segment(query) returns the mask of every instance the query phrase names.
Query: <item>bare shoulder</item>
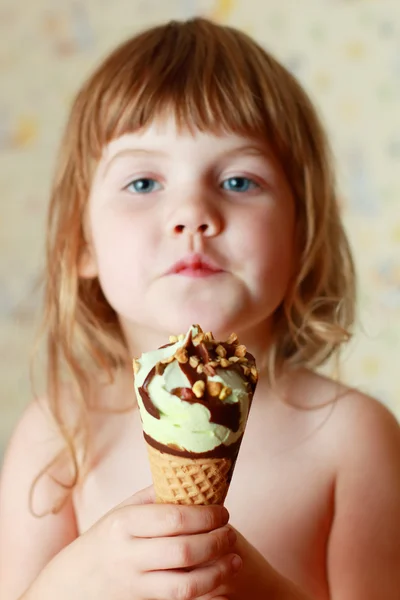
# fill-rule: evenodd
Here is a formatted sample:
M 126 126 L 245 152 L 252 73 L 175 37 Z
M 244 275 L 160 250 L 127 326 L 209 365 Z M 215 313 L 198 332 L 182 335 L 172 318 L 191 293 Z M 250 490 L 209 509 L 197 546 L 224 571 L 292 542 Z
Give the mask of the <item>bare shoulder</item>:
M 62 449 L 62 438 L 50 411 L 48 399 L 44 396 L 35 399 L 30 402 L 23 413 L 13 432 L 6 450 L 2 472 L 3 480 L 8 477 L 10 470 L 14 470 L 15 464 L 20 468 L 12 474 L 14 480 L 28 471 L 44 468 L 54 455 Z
M 396 418 L 390 410 L 378 400 L 358 390 L 319 374 L 303 370 L 296 375 L 290 385 L 293 390 L 293 405 L 299 407 L 304 419 L 316 434 L 313 438 L 315 444 L 324 454 L 337 478 L 353 470 L 372 478 L 383 475 L 385 471 L 391 467 L 400 471 L 400 426 Z M 400 484 L 400 475 L 396 476 Z
M 372 600 L 378 598 L 397 599 L 400 586 L 400 546 L 398 542 L 400 535 L 400 427 L 394 415 L 382 403 L 368 395 L 318 375 L 308 374 L 304 382 L 315 394 L 311 396 L 316 407 L 331 399 L 331 411 L 318 442 L 328 448 L 335 475 L 335 508 L 328 549 L 328 568 L 331 594 L 331 598 Z
M 46 468 L 65 448 L 65 442 L 60 429 L 53 415 L 47 395 L 43 395 L 32 400 L 27 406 L 15 428 L 6 450 L 2 472 L 3 479 L 7 477 L 10 471 L 13 471 L 13 481 L 31 472 L 36 474 Z M 60 406 L 73 405 L 70 398 L 71 392 L 69 386 L 63 386 L 60 396 Z M 60 415 L 67 427 L 72 426 L 74 422 L 73 410 L 61 408 L 64 414 Z M 57 477 L 66 467 L 66 461 L 59 460 L 54 463 L 52 475 Z M 15 465 L 18 465 L 18 470 L 15 470 Z
M 43 440 L 43 436 L 52 437 L 56 434 L 56 430 L 55 423 L 52 416 L 47 396 L 44 395 L 33 399 L 29 402 L 16 425 L 10 440 L 8 452 L 17 444 L 24 441 L 28 443 L 38 439 Z
M 323 391 L 322 397 L 332 401 L 333 408 L 332 412 L 331 429 L 332 433 L 340 443 L 338 447 L 338 456 L 347 460 L 349 451 L 355 456 L 364 452 L 375 453 L 380 448 L 392 449 L 398 452 L 400 448 L 400 428 L 397 419 L 387 407 L 377 399 L 356 389 L 339 382 L 317 375 L 313 375 Z M 379 457 L 379 453 L 375 455 Z
M 397 420 L 391 411 L 377 399 L 341 382 L 311 371 L 304 370 L 297 375 L 291 386 L 297 390 L 294 396 L 294 404 L 307 411 L 314 412 L 323 411 L 328 415 L 327 424 L 333 436 L 340 433 L 341 447 L 348 444 L 355 445 L 363 436 L 367 436 L 370 444 L 373 440 L 371 438 L 378 440 L 382 436 L 396 442 L 400 432 L 400 428 Z
M 0 497 L 0 596 L 6 598 L 19 597 L 36 576 L 54 555 L 77 536 L 73 506 L 70 498 L 59 512 L 52 514 L 51 509 L 60 499 L 60 489 L 49 476 L 45 474 L 46 468 L 64 447 L 64 443 L 49 409 L 49 404 L 45 396 L 31 402 L 24 412 L 11 437 L 5 456 L 1 474 Z M 44 513 L 50 510 L 50 514 L 39 518 L 34 513 Z M 23 573 L 19 567 L 24 564 Z M 51 474 L 57 476 L 55 472 Z
M 369 484 L 369 491 L 380 489 L 382 493 L 379 498 L 383 501 L 385 494 L 393 498 L 397 495 L 399 502 L 398 518 L 400 526 L 400 425 L 393 413 L 383 404 L 379 400 L 357 390 L 342 386 L 341 392 L 337 398 L 328 430 L 335 453 L 338 490 L 342 490 L 342 499 L 349 489 L 349 495 L 355 491 L 358 484 L 360 490 L 365 486 L 364 493 Z M 346 482 L 346 486 L 340 487 L 341 482 Z

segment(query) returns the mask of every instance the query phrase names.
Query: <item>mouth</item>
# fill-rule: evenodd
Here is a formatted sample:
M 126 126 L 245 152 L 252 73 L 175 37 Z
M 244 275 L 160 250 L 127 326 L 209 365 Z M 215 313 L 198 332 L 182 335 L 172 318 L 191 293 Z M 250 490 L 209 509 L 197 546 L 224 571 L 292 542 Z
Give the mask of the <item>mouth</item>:
M 197 255 L 192 255 L 175 263 L 171 269 L 166 273 L 169 275 L 177 275 L 194 278 L 203 278 L 213 276 L 224 271 L 215 263 L 206 257 L 195 254 Z

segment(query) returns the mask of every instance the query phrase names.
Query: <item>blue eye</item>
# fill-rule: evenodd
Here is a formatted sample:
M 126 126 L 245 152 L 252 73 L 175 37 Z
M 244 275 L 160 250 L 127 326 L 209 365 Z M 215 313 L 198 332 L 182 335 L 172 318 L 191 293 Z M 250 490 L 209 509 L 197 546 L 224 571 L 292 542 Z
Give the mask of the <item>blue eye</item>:
M 228 191 L 239 192 L 246 192 L 252 189 L 259 187 L 257 183 L 250 179 L 246 177 L 232 177 L 225 180 L 222 185 L 223 189 Z
M 139 178 L 132 181 L 127 185 L 125 189 L 131 192 L 138 194 L 147 194 L 157 190 L 161 188 L 161 185 L 155 180 L 151 178 Z

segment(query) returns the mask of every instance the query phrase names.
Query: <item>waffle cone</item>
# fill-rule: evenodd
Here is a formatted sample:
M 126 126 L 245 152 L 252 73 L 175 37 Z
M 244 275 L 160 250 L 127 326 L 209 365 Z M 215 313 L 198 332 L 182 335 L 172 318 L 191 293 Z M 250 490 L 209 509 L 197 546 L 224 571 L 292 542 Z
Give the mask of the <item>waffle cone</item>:
M 158 503 L 197 505 L 223 504 L 229 487 L 229 477 L 232 467 L 232 458 L 187 458 L 161 452 L 147 443 L 147 447 L 154 486 Z

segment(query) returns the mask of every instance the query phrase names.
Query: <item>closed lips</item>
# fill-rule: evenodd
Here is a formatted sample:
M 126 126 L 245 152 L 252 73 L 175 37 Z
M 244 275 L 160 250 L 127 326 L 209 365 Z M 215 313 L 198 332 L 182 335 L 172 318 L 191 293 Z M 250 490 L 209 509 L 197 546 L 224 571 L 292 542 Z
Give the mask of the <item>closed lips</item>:
M 198 256 L 194 256 L 186 259 L 181 260 L 174 264 L 172 268 L 168 272 L 168 274 L 178 274 L 186 272 L 192 272 L 217 273 L 222 272 L 221 268 L 211 261 L 205 258 Z

